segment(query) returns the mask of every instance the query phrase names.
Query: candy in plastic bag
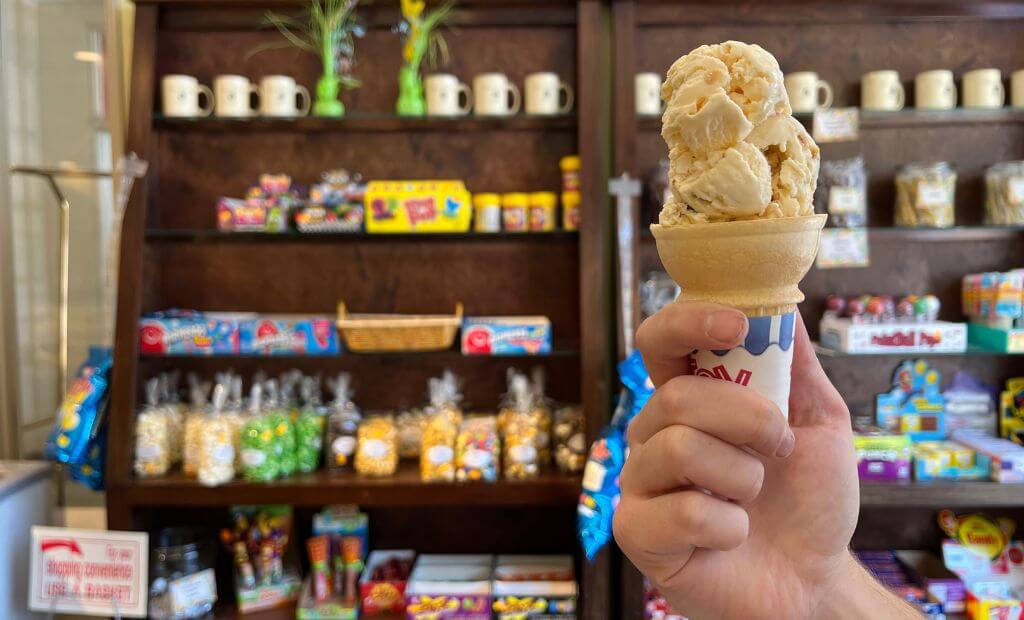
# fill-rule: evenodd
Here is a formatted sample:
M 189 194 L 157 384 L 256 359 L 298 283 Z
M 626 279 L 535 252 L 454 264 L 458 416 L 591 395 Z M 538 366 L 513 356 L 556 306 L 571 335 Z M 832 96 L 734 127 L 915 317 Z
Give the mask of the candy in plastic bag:
M 108 394 L 109 374 L 112 363 L 112 349 L 101 347 L 90 347 L 88 359 L 80 366 L 64 400 L 57 414 L 55 423 L 44 445 L 44 454 L 49 458 L 59 462 L 71 464 L 81 464 L 85 462 L 90 442 L 98 431 Z
M 71 479 L 85 485 L 92 490 L 103 490 L 105 481 L 105 463 L 107 443 L 107 425 L 103 424 L 98 432 L 89 445 L 85 462 L 81 464 L 69 464 L 68 469 Z
M 352 400 L 352 392 L 350 376 L 346 373 L 340 373 L 334 381 L 328 381 L 329 386 L 333 389 L 335 396 L 329 408 L 327 423 L 327 444 L 326 465 L 329 470 L 337 470 L 352 469 L 357 445 L 357 433 L 361 419 L 361 413 Z

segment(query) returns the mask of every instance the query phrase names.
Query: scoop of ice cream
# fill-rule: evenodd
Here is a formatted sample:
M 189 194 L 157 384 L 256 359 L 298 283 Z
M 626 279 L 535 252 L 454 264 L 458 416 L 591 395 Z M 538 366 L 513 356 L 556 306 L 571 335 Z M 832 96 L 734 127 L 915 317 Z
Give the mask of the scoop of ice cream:
M 817 177 L 818 149 L 802 126 L 792 118 L 781 71 L 775 58 L 759 46 L 731 41 L 722 44 L 701 46 L 676 61 L 669 70 L 661 94 L 666 103 L 661 134 L 670 148 L 670 174 L 671 198 L 662 210 L 659 223 L 666 225 L 802 215 L 813 213 L 811 201 Z

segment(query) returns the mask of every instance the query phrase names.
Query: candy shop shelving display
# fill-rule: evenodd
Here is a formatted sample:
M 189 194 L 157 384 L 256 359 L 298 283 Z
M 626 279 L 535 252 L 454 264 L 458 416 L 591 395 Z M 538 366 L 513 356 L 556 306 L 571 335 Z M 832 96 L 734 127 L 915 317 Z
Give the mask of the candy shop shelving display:
M 279 38 L 273 29 L 261 28 L 266 9 L 299 16 L 304 3 L 281 0 L 255 5 L 234 0 L 215 4 L 156 0 L 137 3 L 128 148 L 150 162 L 150 175 L 135 188 L 126 213 L 123 231 L 108 462 L 108 517 L 111 528 L 157 528 L 203 521 L 234 504 L 277 502 L 308 511 L 328 503 L 359 503 L 383 526 L 370 535 L 373 548 L 416 548 L 436 552 L 505 553 L 515 549 L 579 555 L 573 523 L 581 476 L 547 467 L 522 480 L 499 476 L 492 482 L 424 481 L 418 462 L 401 463 L 389 477 L 320 470 L 271 481 L 212 478 L 220 486 L 207 486 L 176 470 L 157 476 L 138 476 L 133 469 L 135 417 L 144 404 L 143 382 L 168 370 L 209 378 L 231 369 L 248 385 L 261 371 L 272 378 L 295 367 L 309 376 L 349 373 L 365 410 L 395 410 L 423 402 L 427 380 L 450 368 L 460 377 L 466 401 L 496 410 L 509 367 L 544 369 L 549 393 L 556 401 L 581 405 L 587 439 L 592 440 L 609 416 L 611 375 L 608 237 L 604 190 L 608 158 L 599 129 L 604 123 L 606 68 L 600 63 L 602 6 L 595 0 L 543 3 L 458 1 L 451 14 L 450 62 L 440 70 L 464 77 L 500 69 L 515 84 L 537 71 L 555 72 L 578 93 L 574 111 L 546 116 L 415 118 L 394 116 L 402 38 L 394 32 L 398 3 L 374 3 L 358 9 L 366 24 L 353 71 L 363 86 L 341 94 L 345 117 L 170 118 L 162 113 L 159 94 L 162 76 L 184 73 L 207 85 L 223 74 L 292 76 L 297 85 L 312 86 L 323 72 L 317 57 L 286 48 L 247 53 Z M 459 341 L 446 351 L 308 355 L 146 353 L 139 348 L 139 317 L 171 308 L 195 308 L 208 312 L 334 318 L 339 298 L 360 311 L 416 315 L 450 312 L 458 301 L 475 317 L 546 317 L 554 341 L 524 367 L 518 357 L 461 354 Z M 260 185 L 260 174 L 286 174 L 298 185 L 343 184 L 343 175 L 322 176 L 323 171 L 356 170 L 365 181 L 457 179 L 472 191 L 507 195 L 522 192 L 552 193 L 565 205 L 562 159 L 571 154 L 578 187 L 567 203 L 578 211 L 579 230 L 568 230 L 562 219 L 530 231 L 528 219 L 502 221 L 500 229 L 476 230 L 464 219 L 456 231 L 342 230 L 359 218 L 350 206 L 311 201 L 337 217 L 282 220 L 277 232 L 231 231 L 233 223 L 256 227 L 245 207 L 259 207 L 272 217 L 283 180 L 275 177 Z M 579 564 L 581 617 L 611 617 L 608 553 L 593 564 Z M 219 220 L 216 207 L 221 196 L 244 201 L 253 183 L 262 186 L 250 205 L 228 201 Z M 216 615 L 234 617 L 235 604 L 221 600 Z M 550 196 L 535 201 L 549 215 Z M 415 523 L 403 517 L 412 506 L 419 516 Z M 508 228 L 518 220 L 527 232 Z M 325 222 L 336 229 L 315 230 Z

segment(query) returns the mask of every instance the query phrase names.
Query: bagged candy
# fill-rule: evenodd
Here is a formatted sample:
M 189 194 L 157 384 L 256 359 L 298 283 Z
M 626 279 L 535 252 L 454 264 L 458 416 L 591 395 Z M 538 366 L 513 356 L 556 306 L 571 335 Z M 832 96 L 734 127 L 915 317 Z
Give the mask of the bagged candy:
M 112 349 L 100 347 L 90 347 L 88 359 L 80 366 L 64 400 L 57 414 L 55 423 L 44 445 L 44 454 L 49 458 L 59 462 L 71 464 L 81 464 L 86 461 L 89 445 L 98 433 L 102 421 L 101 416 L 107 400 L 110 369 L 112 365 Z
M 496 417 L 492 416 L 476 416 L 465 419 L 460 428 L 456 441 L 456 481 L 477 481 L 494 482 L 497 478 L 500 443 L 498 436 Z
M 400 459 L 412 459 L 419 458 L 421 450 L 423 432 L 426 422 L 426 416 L 421 409 L 411 409 L 401 413 L 397 418 L 398 448 Z
M 166 474 L 170 465 L 170 427 L 167 407 L 159 402 L 160 394 L 160 378 L 151 378 L 145 385 L 147 405 L 137 414 L 135 428 L 135 447 L 134 470 L 139 477 L 157 476 Z
M 274 423 L 262 409 L 262 386 L 257 383 L 252 386 L 249 406 L 250 414 L 244 426 L 240 443 L 242 452 L 243 475 L 246 480 L 266 482 L 276 479 L 280 472 L 280 461 L 277 451 L 277 437 Z
M 397 468 L 398 459 L 396 437 L 397 433 L 393 418 L 387 414 L 368 418 L 359 426 L 357 434 L 358 442 L 354 462 L 356 471 L 365 475 L 380 477 L 385 477 L 393 475 Z
M 288 406 L 281 401 L 276 381 L 270 380 L 265 383 L 267 417 L 271 424 L 276 438 L 274 449 L 279 465 L 279 476 L 286 477 L 292 475 L 295 471 L 297 466 L 295 454 L 296 443 L 295 429 Z
M 178 389 L 179 371 L 160 374 L 161 386 L 161 400 L 165 404 L 168 421 L 168 445 L 170 466 L 173 466 L 181 462 L 183 454 L 184 408 L 179 398 Z
M 235 427 L 223 412 L 227 396 L 227 388 L 222 384 L 218 384 L 214 389 L 211 404 L 211 409 L 202 426 L 198 471 L 198 481 L 205 486 L 217 486 L 230 481 L 235 477 L 234 433 Z
M 552 417 L 551 404 L 545 393 L 545 376 L 543 368 L 537 367 L 532 370 L 532 387 L 534 394 L 533 405 L 539 428 L 537 440 L 538 460 L 541 465 L 551 464 L 551 439 Z
M 189 376 L 190 390 L 190 407 L 185 416 L 183 436 L 182 467 L 186 476 L 193 477 L 197 476 L 198 470 L 199 452 L 203 423 L 207 407 L 207 398 L 210 388 L 209 384 L 199 382 L 198 378 L 193 374 Z
M 301 388 L 302 396 L 305 404 L 300 410 L 295 424 L 296 432 L 296 459 L 298 471 L 305 473 L 315 471 L 319 464 L 322 448 L 326 417 L 326 410 L 320 403 L 318 385 L 319 380 L 309 377 L 303 380 Z
M 504 471 L 506 479 L 529 479 L 537 477 L 539 470 L 538 450 L 540 430 L 540 423 L 534 403 L 534 393 L 526 376 L 513 372 L 501 414 L 503 419 Z
M 456 380 L 453 374 L 447 371 L 441 377 L 430 379 L 429 386 L 430 406 L 427 412 L 427 418 L 422 437 L 420 460 L 421 480 L 425 482 L 443 481 L 450 482 L 455 480 L 455 441 L 463 415 L 457 404 L 461 399 Z
M 582 412 L 578 406 L 565 406 L 556 410 L 554 414 L 554 424 L 552 433 L 554 448 L 554 460 L 557 467 L 561 472 L 574 473 L 582 471 L 586 456 L 586 448 Z
M 103 424 L 98 433 L 90 443 L 87 452 L 86 462 L 79 464 L 70 464 L 68 469 L 71 479 L 81 483 L 93 490 L 102 490 L 104 486 L 104 477 L 107 440 L 107 425 Z
M 328 469 L 333 470 L 352 469 L 357 443 L 357 433 L 361 419 L 361 413 L 351 399 L 352 393 L 349 374 L 341 373 L 333 382 L 329 381 L 335 395 L 334 399 L 329 408 L 327 423 L 327 449 L 326 462 Z
M 241 437 L 247 416 L 242 397 L 242 381 L 240 377 L 229 375 L 225 379 L 230 387 L 228 399 L 224 407 L 223 415 L 232 430 L 231 434 L 234 456 L 234 467 L 236 475 L 241 474 L 242 470 L 241 449 Z

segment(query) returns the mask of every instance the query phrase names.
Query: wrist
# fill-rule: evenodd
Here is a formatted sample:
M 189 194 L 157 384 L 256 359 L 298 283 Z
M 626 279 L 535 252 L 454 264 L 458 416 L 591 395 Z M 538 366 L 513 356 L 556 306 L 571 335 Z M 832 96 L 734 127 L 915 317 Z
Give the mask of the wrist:
M 829 582 L 823 589 L 823 595 L 819 602 L 814 617 L 841 620 L 856 620 L 867 618 L 919 619 L 921 615 L 910 605 L 888 590 L 880 583 L 853 557 L 852 553 L 847 552 Z

